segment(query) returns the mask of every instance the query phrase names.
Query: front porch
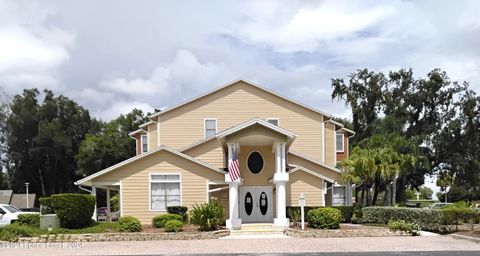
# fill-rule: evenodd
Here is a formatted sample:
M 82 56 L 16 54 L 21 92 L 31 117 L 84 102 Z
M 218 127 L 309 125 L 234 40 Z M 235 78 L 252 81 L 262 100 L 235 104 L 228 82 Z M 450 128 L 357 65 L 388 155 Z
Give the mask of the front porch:
M 242 224 L 249 223 L 273 223 L 275 227 L 285 228 L 289 226 L 289 221 L 286 215 L 286 184 L 289 179 L 286 160 L 288 149 L 295 138 L 295 134 L 260 119 L 255 119 L 245 124 L 235 127 L 218 135 L 218 139 L 224 146 L 227 157 L 227 166 L 231 166 L 235 150 L 237 152 L 241 178 L 237 180 L 232 180 L 229 174 L 225 174 L 225 181 L 228 185 L 228 218 L 225 225 L 230 229 L 240 229 Z

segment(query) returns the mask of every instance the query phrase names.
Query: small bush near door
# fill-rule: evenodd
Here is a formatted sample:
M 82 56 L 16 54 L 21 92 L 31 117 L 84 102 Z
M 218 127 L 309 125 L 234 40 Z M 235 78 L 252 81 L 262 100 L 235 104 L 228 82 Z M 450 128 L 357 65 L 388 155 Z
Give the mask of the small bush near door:
M 224 221 L 223 207 L 219 205 L 216 201 L 211 201 L 211 202 L 193 206 L 193 208 L 190 213 L 190 217 L 191 223 L 199 225 L 201 230 L 204 231 L 216 230 Z
M 169 221 L 165 223 L 164 227 L 164 231 L 167 232 L 179 232 L 181 231 L 183 226 L 183 222 L 178 220 L 169 220 Z
M 183 218 L 183 222 L 187 222 L 188 220 L 188 208 L 184 206 L 171 206 L 167 207 L 167 212 L 171 214 L 177 214 L 182 216 Z
M 342 214 L 340 210 L 328 207 L 324 208 L 320 208 L 309 211 L 308 215 L 309 225 L 310 227 L 314 228 L 331 229 L 335 229 L 339 228 L 341 220 L 342 220 Z
M 157 228 L 163 228 L 167 222 L 171 220 L 175 220 L 182 221 L 183 219 L 184 218 L 180 215 L 176 214 L 161 214 L 163 215 L 155 216 L 152 220 L 152 225 Z
M 142 230 L 141 222 L 136 218 L 132 216 L 123 216 L 125 217 L 121 217 L 118 222 L 119 226 L 119 230 L 123 232 L 138 232 Z

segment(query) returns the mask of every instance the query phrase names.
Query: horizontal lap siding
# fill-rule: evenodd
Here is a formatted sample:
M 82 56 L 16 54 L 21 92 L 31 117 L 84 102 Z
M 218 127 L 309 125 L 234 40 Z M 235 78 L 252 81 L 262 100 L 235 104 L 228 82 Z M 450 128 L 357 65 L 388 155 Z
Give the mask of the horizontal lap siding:
M 183 152 L 183 153 L 207 163 L 213 165 L 218 168 L 225 168 L 224 159 L 224 154 L 219 142 L 215 139 L 209 141 L 187 150 Z
M 148 125 L 149 146 L 150 151 L 151 150 L 157 147 L 158 147 L 157 142 L 157 124 L 155 123 Z
M 341 173 L 328 169 L 322 166 L 310 161 L 297 156 L 292 154 L 288 154 L 288 160 L 289 164 L 302 166 L 310 170 L 318 172 L 320 174 L 336 181 L 341 181 Z
M 305 197 L 305 206 L 322 206 L 323 204 L 322 200 L 323 194 L 323 179 L 312 175 L 302 171 L 297 171 L 290 175 L 289 180 L 286 186 L 287 188 L 287 206 L 298 206 L 298 199 L 301 193 L 303 193 Z
M 95 179 L 94 182 L 102 181 L 119 180 L 122 182 L 122 211 L 124 216 L 129 215 L 139 218 L 142 224 L 150 224 L 153 217 L 165 212 L 153 211 L 149 211 L 149 173 L 180 173 L 182 185 L 182 204 L 190 209 L 195 204 L 203 203 L 207 201 L 207 180 L 222 180 L 224 175 L 204 167 L 168 152 L 160 152 L 157 154 L 153 154 L 135 162 L 122 167 L 110 173 L 104 175 Z
M 326 137 L 325 142 L 326 153 L 325 158 L 325 163 L 334 166 L 336 165 L 335 158 L 336 151 L 335 150 L 335 134 L 334 127 L 336 126 L 330 123 L 326 123 L 325 126 L 325 133 Z
M 312 111 L 242 82 L 239 82 L 193 102 L 159 116 L 161 133 L 161 143 L 174 148 L 181 148 L 189 145 L 204 137 L 204 118 L 217 118 L 218 132 L 257 117 L 265 119 L 271 117 L 278 117 L 280 120 L 280 126 L 297 134 L 298 136 L 294 142 L 292 148 L 317 159 L 321 159 L 322 153 L 321 143 L 322 137 L 322 133 L 321 124 L 323 120 L 323 116 Z

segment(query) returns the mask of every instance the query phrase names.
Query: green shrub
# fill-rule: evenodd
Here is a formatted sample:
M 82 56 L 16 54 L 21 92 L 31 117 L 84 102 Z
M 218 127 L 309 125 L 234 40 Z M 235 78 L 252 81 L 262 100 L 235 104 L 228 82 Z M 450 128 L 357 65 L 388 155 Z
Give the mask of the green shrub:
M 169 232 L 177 232 L 181 231 L 183 226 L 183 222 L 179 220 L 170 220 L 166 222 L 164 226 L 164 231 Z
M 34 227 L 27 225 L 23 225 L 19 223 L 12 223 L 14 224 L 7 225 L 1 228 L 1 232 L 3 232 L 3 236 L 5 236 L 10 239 L 15 236 L 16 237 L 31 237 L 40 235 L 42 232 L 38 227 Z
M 388 223 L 389 229 L 395 233 L 398 232 L 405 233 L 409 234 L 413 236 L 419 235 L 420 228 L 418 224 L 414 223 L 410 223 L 406 222 L 403 220 L 399 220 L 395 221 L 391 221 Z
M 442 219 L 442 224 L 448 226 L 448 229 L 458 231 L 458 225 L 464 223 L 475 222 L 477 215 L 476 211 L 473 209 L 460 204 L 455 204 L 457 205 L 452 205 L 441 208 L 442 214 L 443 214 Z
M 223 207 L 219 205 L 216 201 L 211 201 L 211 202 L 193 206 L 190 214 L 192 223 L 199 225 L 202 231 L 206 231 L 218 229 L 219 226 L 224 222 L 224 218 Z
M 50 201 L 43 199 L 43 202 L 48 201 L 49 206 L 58 217 L 60 221 L 61 226 L 65 228 L 80 228 L 88 226 L 92 223 L 92 217 L 95 207 L 96 200 L 95 196 L 86 194 L 58 194 L 50 196 Z
M 125 217 L 121 217 L 118 222 L 119 226 L 119 230 L 123 232 L 138 232 L 142 230 L 142 226 L 140 221 L 136 218 L 132 216 L 123 216 Z
M 171 206 L 167 207 L 167 212 L 171 214 L 177 214 L 182 216 L 183 217 L 183 221 L 186 222 L 188 221 L 188 208 L 184 206 Z
M 287 207 L 287 218 L 289 218 L 292 223 L 293 221 L 293 225 L 295 225 L 301 221 L 301 209 L 296 207 Z
M 390 207 L 366 207 L 362 209 L 363 213 L 362 223 L 387 224 L 391 221 L 402 220 L 408 223 L 415 223 L 423 230 L 438 232 L 444 232 L 445 228 L 442 224 L 442 211 L 437 209 L 421 208 Z
M 39 200 L 41 213 L 42 215 L 47 214 L 54 214 L 54 212 L 52 206 L 52 199 L 49 197 L 43 197 L 39 198 Z
M 163 214 L 161 215 L 155 216 L 152 220 L 152 226 L 156 227 L 157 228 L 163 228 L 167 222 L 171 220 L 175 220 L 182 221 L 183 219 L 184 218 L 180 215 L 176 214 Z
M 312 210 L 309 211 L 308 216 L 309 222 L 309 226 L 314 228 L 331 229 L 335 229 L 339 228 L 339 225 L 342 219 L 342 214 L 340 210 L 328 207 L 324 208 L 320 208 Z
M 0 229 L 0 241 L 5 241 L 14 242 L 18 241 L 18 237 L 19 238 L 16 234 L 9 231 L 8 230 Z
M 17 216 L 19 217 L 18 218 L 17 222 L 20 224 L 27 225 L 35 227 L 39 227 L 40 225 L 40 215 L 38 214 L 21 214 Z
M 357 219 L 361 219 L 363 216 L 362 208 L 363 208 L 362 204 L 361 204 L 358 203 L 353 205 L 353 214 Z
M 331 207 L 340 210 L 342 215 L 342 222 L 349 223 L 352 221 L 353 214 L 354 210 L 353 206 L 335 206 Z

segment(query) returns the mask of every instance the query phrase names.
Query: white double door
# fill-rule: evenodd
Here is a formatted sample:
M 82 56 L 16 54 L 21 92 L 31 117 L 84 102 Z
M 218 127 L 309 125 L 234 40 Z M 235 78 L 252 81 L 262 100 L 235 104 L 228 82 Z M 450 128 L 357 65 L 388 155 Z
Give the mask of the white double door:
M 272 186 L 241 186 L 239 189 L 239 201 L 240 217 L 243 223 L 254 222 L 273 222 L 273 205 Z

